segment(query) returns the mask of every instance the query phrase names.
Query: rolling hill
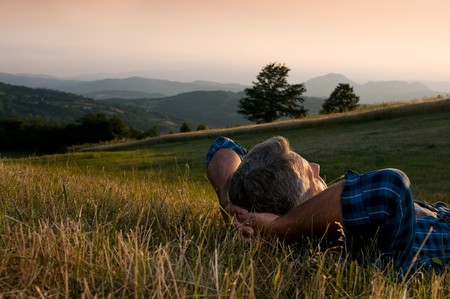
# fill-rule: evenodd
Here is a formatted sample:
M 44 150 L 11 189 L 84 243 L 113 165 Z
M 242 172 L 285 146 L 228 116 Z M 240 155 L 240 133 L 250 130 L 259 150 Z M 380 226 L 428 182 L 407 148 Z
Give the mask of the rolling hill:
M 70 93 L 47 89 L 37 89 L 0 83 L 0 118 L 19 118 L 25 121 L 41 118 L 51 122 L 72 122 L 89 113 L 104 113 L 108 115 L 119 115 L 127 125 L 144 131 L 154 126 L 159 127 L 161 132 L 178 131 L 183 122 L 188 122 L 194 129 L 200 124 L 205 124 L 210 127 L 217 128 L 248 124 L 251 123 L 237 112 L 239 99 L 245 94 L 222 91 L 199 91 L 184 93 L 175 96 L 161 98 L 123 99 L 95 100 Z M 305 107 L 315 114 L 320 108 L 322 103 L 320 99 L 306 98 Z
M 44 119 L 50 122 L 63 123 L 75 121 L 85 114 L 94 113 L 103 113 L 107 115 L 117 115 L 121 117 L 128 126 L 142 130 L 146 130 L 151 127 L 158 126 L 162 132 L 178 130 L 180 124 L 182 120 L 167 116 L 157 112 L 152 112 L 139 107 L 105 103 L 69 93 L 46 89 L 36 89 L 20 86 L 16 86 L 0 83 L 0 119 L 13 118 L 19 118 L 25 121 L 29 121 L 39 118 Z
M 208 140 L 203 147 L 205 151 L 213 139 L 220 136 L 235 137 L 245 144 L 254 144 L 275 135 L 296 136 L 292 140 L 297 143 L 302 152 L 308 152 L 312 156 L 323 153 L 329 159 L 335 159 L 335 163 L 342 165 L 342 160 L 333 157 L 337 154 L 335 150 L 347 142 L 348 149 L 338 154 L 345 155 L 348 163 L 357 157 L 366 157 L 371 162 L 384 161 L 384 156 L 379 154 L 380 150 L 386 151 L 386 146 L 395 148 L 401 158 L 414 160 L 416 165 L 422 169 L 429 169 L 429 167 L 421 167 L 422 163 L 417 164 L 414 156 L 404 155 L 405 144 L 415 144 L 419 153 L 425 150 L 433 151 L 438 149 L 444 153 L 436 161 L 441 164 L 442 159 L 449 159 L 448 150 L 438 145 L 449 140 L 441 136 L 448 136 L 450 128 L 448 124 L 450 109 L 450 98 L 428 100 L 399 103 L 388 105 L 375 105 L 364 110 L 311 117 L 300 119 L 263 124 L 253 124 L 234 128 L 218 129 L 185 133 L 171 134 L 134 141 L 124 142 L 119 144 L 101 145 L 83 148 L 82 151 L 131 150 L 161 144 L 170 148 L 169 142 L 178 142 L 179 146 L 186 147 L 186 142 L 196 142 L 200 140 Z M 386 145 L 385 141 L 392 137 L 392 133 L 400 138 L 392 138 L 398 146 Z M 328 131 L 328 141 L 323 141 L 322 129 Z M 305 144 L 306 135 L 312 137 L 315 141 Z M 361 145 L 365 145 L 369 150 L 358 152 Z M 450 168 L 435 166 L 445 171 L 449 172 Z M 428 139 L 429 145 L 423 144 L 424 139 Z M 345 140 L 340 139 L 339 135 L 346 135 Z M 372 127 L 367 131 L 360 127 Z M 376 156 L 372 156 L 372 152 L 378 153 Z M 387 165 L 384 167 L 391 167 L 394 165 Z M 421 137 L 417 138 L 420 133 Z
M 233 126 L 237 125 L 250 124 L 251 122 L 247 120 L 241 115 L 237 113 L 239 100 L 246 95 L 242 92 L 236 93 L 224 91 L 195 91 L 193 92 L 183 93 L 175 96 L 155 99 L 148 98 L 123 100 L 125 99 L 113 99 L 105 100 L 105 102 L 117 104 L 135 106 L 147 109 L 167 115 L 186 120 L 195 128 L 200 124 L 205 124 L 210 127 L 217 128 Z M 310 114 L 316 114 L 321 108 L 323 100 L 316 98 L 304 97 L 305 101 L 303 104 Z

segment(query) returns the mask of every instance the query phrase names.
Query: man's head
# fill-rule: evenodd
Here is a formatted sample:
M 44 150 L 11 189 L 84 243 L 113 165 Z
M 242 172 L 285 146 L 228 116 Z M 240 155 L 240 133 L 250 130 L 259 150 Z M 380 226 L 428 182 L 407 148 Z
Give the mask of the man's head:
M 312 166 L 304 159 L 292 151 L 287 140 L 278 136 L 269 139 L 255 146 L 245 157 L 233 176 L 229 191 L 229 196 L 232 203 L 257 212 L 269 212 L 281 215 L 285 213 L 318 192 L 327 187 L 320 178 L 318 172 L 318 168 Z

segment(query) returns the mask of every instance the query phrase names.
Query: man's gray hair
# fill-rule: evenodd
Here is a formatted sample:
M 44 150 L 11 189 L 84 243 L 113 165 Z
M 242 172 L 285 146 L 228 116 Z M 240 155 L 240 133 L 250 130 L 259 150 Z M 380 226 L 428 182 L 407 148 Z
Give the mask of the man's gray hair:
M 289 143 L 284 137 L 277 136 L 269 139 L 255 146 L 244 158 L 242 162 L 234 174 L 231 181 L 229 192 L 229 196 L 232 203 L 252 211 L 259 212 L 267 212 L 282 215 L 303 201 L 301 196 L 305 193 L 305 188 L 296 162 L 296 158 L 292 155 Z

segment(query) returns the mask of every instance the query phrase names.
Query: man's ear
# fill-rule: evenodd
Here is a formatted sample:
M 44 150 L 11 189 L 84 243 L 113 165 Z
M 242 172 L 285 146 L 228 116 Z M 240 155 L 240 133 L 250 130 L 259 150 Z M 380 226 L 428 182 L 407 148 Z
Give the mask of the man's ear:
M 320 175 L 320 165 L 316 163 L 311 163 L 311 162 L 309 163 L 313 172 L 315 177 L 319 177 Z

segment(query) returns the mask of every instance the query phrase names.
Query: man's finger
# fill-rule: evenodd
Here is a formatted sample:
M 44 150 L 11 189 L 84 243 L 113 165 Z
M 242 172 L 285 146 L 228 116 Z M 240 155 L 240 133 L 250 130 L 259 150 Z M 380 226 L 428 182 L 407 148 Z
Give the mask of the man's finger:
M 247 237 L 252 237 L 254 234 L 255 233 L 253 228 L 244 225 L 239 228 L 244 236 Z
M 232 214 L 243 215 L 247 214 L 248 212 L 248 210 L 239 206 L 235 205 L 230 205 L 230 210 Z
M 238 229 L 244 236 L 250 236 L 254 235 L 254 230 L 252 227 L 248 226 L 241 222 L 235 217 L 233 217 L 233 224 L 237 230 Z
M 235 215 L 235 216 L 240 223 L 245 223 L 249 224 L 251 219 L 251 214 L 253 213 L 246 212 L 248 213 L 236 214 Z

